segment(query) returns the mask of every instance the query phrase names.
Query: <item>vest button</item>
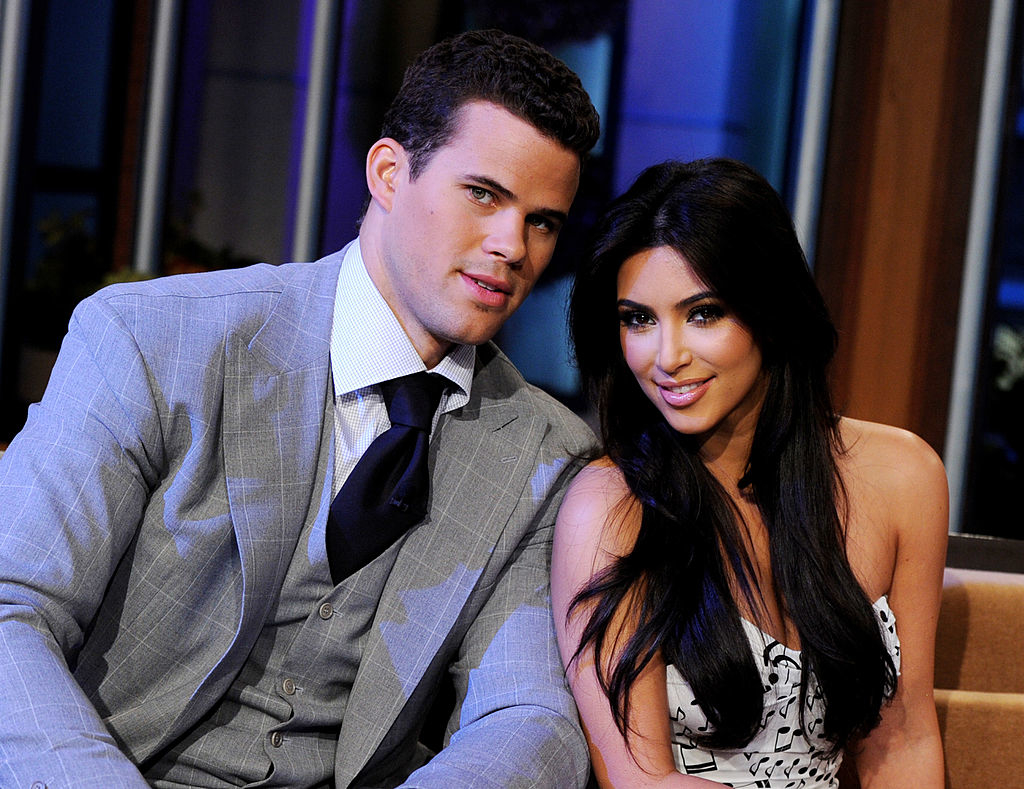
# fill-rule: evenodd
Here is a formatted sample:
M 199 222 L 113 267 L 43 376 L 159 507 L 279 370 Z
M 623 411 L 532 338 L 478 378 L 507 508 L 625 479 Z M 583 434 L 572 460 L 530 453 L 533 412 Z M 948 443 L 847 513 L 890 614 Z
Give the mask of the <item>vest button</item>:
M 319 609 L 319 615 L 322 619 L 326 620 L 331 618 L 333 614 L 333 606 L 329 603 L 323 603 Z
M 270 741 L 271 745 L 275 748 L 279 748 L 283 743 L 283 735 L 279 732 L 276 731 L 270 734 Z
M 285 678 L 282 683 L 282 689 L 285 694 L 290 696 L 294 694 L 296 690 L 295 684 L 293 680 L 289 678 Z

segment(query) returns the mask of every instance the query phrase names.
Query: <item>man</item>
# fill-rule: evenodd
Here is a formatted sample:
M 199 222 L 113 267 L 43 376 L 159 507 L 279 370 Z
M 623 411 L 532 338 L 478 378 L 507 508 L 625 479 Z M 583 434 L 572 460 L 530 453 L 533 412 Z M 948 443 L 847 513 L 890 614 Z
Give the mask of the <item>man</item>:
M 592 438 L 579 420 L 523 380 L 489 340 L 526 296 L 548 262 L 577 187 L 581 161 L 597 139 L 598 118 L 574 74 L 547 53 L 519 39 L 492 31 L 467 33 L 429 49 L 412 65 L 366 162 L 370 200 L 356 242 L 321 261 L 170 278 L 104 290 L 77 309 L 46 393 L 0 465 L 0 785 L 64 787 L 389 786 L 573 786 L 586 782 L 588 757 L 555 648 L 547 585 L 551 528 L 564 487 Z M 336 528 L 352 507 L 331 505 L 374 438 L 389 427 L 390 380 L 426 370 L 446 388 L 430 420 L 429 503 L 422 520 L 334 578 L 357 553 Z M 445 746 L 436 756 L 419 741 L 426 713 L 449 674 L 456 694 Z M 377 534 L 377 521 L 365 517 L 354 539 Z

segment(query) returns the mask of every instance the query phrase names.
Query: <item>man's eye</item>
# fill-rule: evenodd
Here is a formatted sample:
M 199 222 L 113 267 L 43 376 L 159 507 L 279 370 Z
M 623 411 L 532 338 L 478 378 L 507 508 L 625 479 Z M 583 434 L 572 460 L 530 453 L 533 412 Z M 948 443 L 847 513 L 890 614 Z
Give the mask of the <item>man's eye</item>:
M 555 222 L 544 216 L 537 215 L 529 217 L 528 223 L 541 231 L 548 232 L 556 231 L 558 228 Z
M 488 190 L 482 187 L 476 186 L 470 186 L 469 188 L 472 198 L 478 202 L 489 204 L 493 201 L 493 194 Z

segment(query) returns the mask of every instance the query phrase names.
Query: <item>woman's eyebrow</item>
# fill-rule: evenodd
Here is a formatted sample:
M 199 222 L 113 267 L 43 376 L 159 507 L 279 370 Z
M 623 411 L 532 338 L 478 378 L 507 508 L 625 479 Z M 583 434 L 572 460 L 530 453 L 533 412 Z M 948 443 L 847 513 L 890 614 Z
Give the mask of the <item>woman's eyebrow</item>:
M 677 302 L 676 308 L 682 308 L 703 300 L 715 297 L 713 291 L 702 291 Z M 649 306 L 624 298 L 617 301 L 618 306 L 641 309 L 649 309 Z

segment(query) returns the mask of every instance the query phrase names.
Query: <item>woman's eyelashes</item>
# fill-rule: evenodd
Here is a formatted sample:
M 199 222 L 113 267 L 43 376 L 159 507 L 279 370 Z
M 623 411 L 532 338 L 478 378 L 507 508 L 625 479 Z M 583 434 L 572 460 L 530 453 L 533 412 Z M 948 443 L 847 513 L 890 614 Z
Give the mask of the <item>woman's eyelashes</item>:
M 700 326 L 709 326 L 726 316 L 726 309 L 717 302 L 710 301 L 687 307 L 686 322 Z M 655 325 L 659 321 L 652 311 L 631 306 L 619 308 L 619 319 L 620 325 L 627 328 L 640 329 Z
M 690 309 L 687 318 L 688 322 L 699 324 L 708 324 L 713 323 L 725 316 L 726 312 L 724 308 L 719 304 L 714 302 L 707 302 L 695 306 Z
M 628 329 L 641 329 L 653 325 L 655 321 L 654 317 L 648 312 L 634 308 L 620 308 L 619 313 L 619 319 L 620 325 Z

